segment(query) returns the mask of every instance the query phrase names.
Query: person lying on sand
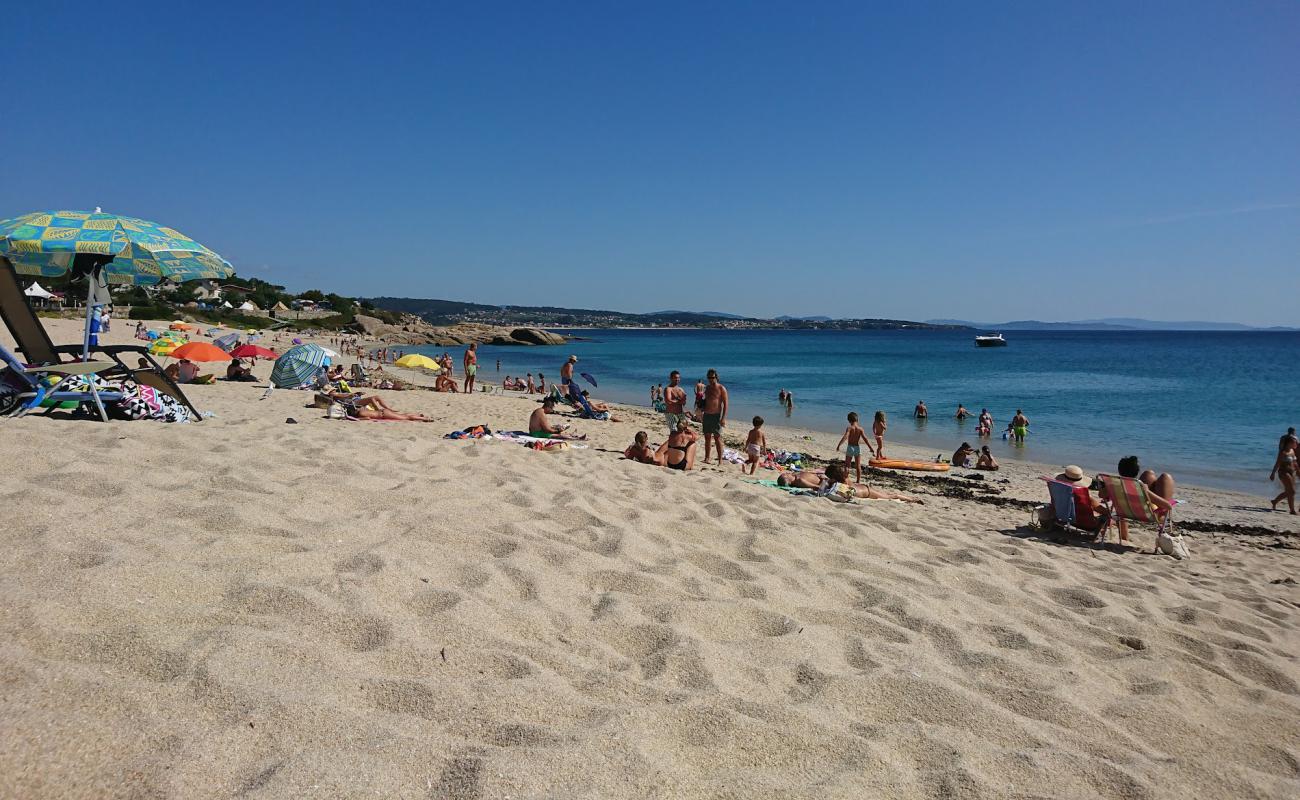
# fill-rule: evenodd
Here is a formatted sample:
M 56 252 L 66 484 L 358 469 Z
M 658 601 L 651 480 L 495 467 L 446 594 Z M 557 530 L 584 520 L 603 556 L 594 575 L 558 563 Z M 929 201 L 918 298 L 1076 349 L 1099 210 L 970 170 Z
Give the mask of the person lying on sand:
M 634 442 L 624 452 L 624 457 L 645 464 L 664 465 L 654 448 L 648 444 L 648 432 L 640 431 L 634 436 Z
M 555 409 L 555 400 L 549 396 L 544 399 L 539 407 L 532 412 L 528 424 L 529 435 L 536 438 L 563 440 L 585 440 L 585 435 L 578 436 L 565 434 L 566 426 L 558 426 L 549 421 L 548 414 L 553 413 Z
M 663 465 L 670 469 L 685 471 L 693 469 L 696 452 L 697 438 L 686 419 L 680 419 L 674 432 L 658 449 L 656 456 Z
M 368 420 L 383 420 L 433 422 L 435 420 L 418 413 L 405 413 L 396 411 L 389 408 L 381 408 L 370 405 L 360 405 L 349 409 L 350 416 Z
M 833 463 L 823 472 L 807 470 L 797 472 L 783 471 L 778 477 L 778 485 L 787 487 L 823 491 L 834 483 L 846 483 L 854 488 L 856 497 L 864 499 L 882 499 L 897 500 L 910 503 L 923 504 L 922 500 L 909 495 L 873 488 L 864 483 L 852 484 L 847 482 L 847 471 L 841 463 Z

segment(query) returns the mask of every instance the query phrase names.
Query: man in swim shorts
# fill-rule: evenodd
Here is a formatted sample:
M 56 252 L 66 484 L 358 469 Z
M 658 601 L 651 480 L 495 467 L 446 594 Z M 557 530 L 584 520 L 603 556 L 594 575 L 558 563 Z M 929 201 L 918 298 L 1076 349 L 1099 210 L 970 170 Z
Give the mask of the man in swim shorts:
M 721 439 L 721 430 L 725 426 L 728 403 L 728 394 L 726 388 L 720 383 L 716 369 L 709 369 L 706 376 L 708 382 L 705 388 L 702 407 L 703 431 L 705 444 L 704 453 L 704 464 L 708 463 L 711 442 L 716 444 L 719 467 L 723 459 L 723 447 Z
M 528 425 L 529 435 L 536 438 L 566 440 L 585 439 L 585 436 L 575 436 L 564 434 L 565 427 L 552 424 L 548 418 L 548 414 L 553 412 L 555 408 L 555 400 L 549 396 L 544 399 L 539 407 L 531 413 Z
M 1029 424 L 1029 420 L 1023 413 L 1021 409 L 1017 409 L 1016 413 L 1011 422 L 1013 437 L 1016 443 L 1023 444 L 1026 436 Z
M 476 343 L 471 343 L 468 347 L 464 355 L 463 364 L 465 372 L 464 385 L 463 391 L 466 393 L 472 393 L 474 389 L 477 367 Z
M 574 368 L 579 359 L 576 355 L 570 355 L 564 365 L 562 365 L 560 375 L 561 385 L 566 386 L 572 383 Z
M 677 431 L 678 422 L 685 419 L 685 412 L 686 390 L 680 386 L 680 372 L 674 369 L 669 376 L 669 384 L 663 391 L 663 397 L 665 405 L 664 417 L 667 424 L 669 437 Z

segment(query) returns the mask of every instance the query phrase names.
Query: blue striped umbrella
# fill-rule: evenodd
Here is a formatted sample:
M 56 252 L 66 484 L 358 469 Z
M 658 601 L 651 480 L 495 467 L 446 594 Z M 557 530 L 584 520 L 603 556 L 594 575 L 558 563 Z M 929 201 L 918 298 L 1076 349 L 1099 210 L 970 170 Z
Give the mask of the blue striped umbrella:
M 322 347 L 312 344 L 306 344 L 293 347 L 281 355 L 275 362 L 271 375 L 271 383 L 278 388 L 291 388 L 301 386 L 310 382 L 322 366 L 327 366 L 330 362 L 330 357 Z
M 217 338 L 212 342 L 222 350 L 229 351 L 235 346 L 239 339 L 239 333 L 233 333 Z

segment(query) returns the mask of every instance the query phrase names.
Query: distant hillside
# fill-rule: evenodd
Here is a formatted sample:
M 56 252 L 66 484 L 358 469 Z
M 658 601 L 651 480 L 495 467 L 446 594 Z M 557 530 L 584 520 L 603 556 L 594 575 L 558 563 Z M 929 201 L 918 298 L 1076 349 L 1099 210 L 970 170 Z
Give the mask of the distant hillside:
M 578 309 L 544 306 L 501 306 L 437 299 L 376 297 L 365 300 L 377 308 L 417 315 L 434 325 L 445 326 L 465 322 L 480 323 L 503 327 L 572 328 L 608 328 L 627 327 L 753 329 L 822 329 L 845 330 L 876 329 L 929 329 L 953 327 L 902 320 L 876 319 L 832 320 L 826 317 L 788 318 L 768 320 L 738 316 L 721 312 L 694 312 L 671 310 L 642 314 L 594 309 Z
M 962 320 L 927 320 L 932 324 L 959 325 L 974 328 L 994 331 L 1029 330 L 1098 331 L 1240 331 L 1289 331 L 1295 328 L 1261 328 L 1238 323 L 1228 323 L 1197 321 L 1156 321 L 1137 318 L 1106 318 L 1065 322 L 1047 322 L 1035 320 L 1026 320 L 997 323 L 985 323 Z

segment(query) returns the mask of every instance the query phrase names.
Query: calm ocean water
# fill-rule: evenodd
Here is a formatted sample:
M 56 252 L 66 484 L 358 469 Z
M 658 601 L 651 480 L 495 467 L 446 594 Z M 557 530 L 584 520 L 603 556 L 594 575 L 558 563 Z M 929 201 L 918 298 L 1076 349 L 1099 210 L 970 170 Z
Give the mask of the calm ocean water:
M 595 375 L 600 385 L 592 396 L 647 405 L 649 384 L 663 382 L 675 367 L 688 385 L 714 367 L 730 390 L 734 432 L 742 432 L 755 412 L 776 425 L 788 422 L 776 399 L 781 387 L 793 391 L 796 405 L 789 423 L 834 432 L 842 431 L 848 411 L 857 410 L 867 422 L 875 409 L 885 410 L 891 423 L 886 438 L 926 447 L 947 457 L 963 439 L 977 445 L 974 420 L 959 424 L 953 417 L 959 401 L 976 414 L 986 406 L 996 419 L 992 447 L 995 457 L 1113 469 L 1119 457 L 1135 452 L 1145 464 L 1191 483 L 1266 494 L 1277 439 L 1288 426 L 1300 425 L 1300 333 L 1138 332 L 1011 332 L 1008 348 L 976 349 L 972 333 L 925 331 L 571 331 L 590 340 L 558 348 L 481 348 L 484 378 L 496 378 L 495 361 L 501 359 L 502 375 L 543 372 L 552 381 L 569 351 L 580 356 L 580 369 Z M 1001 431 L 1019 407 L 1033 422 L 1027 444 L 1019 448 L 1001 439 Z M 926 424 L 911 419 L 912 408 L 923 398 L 932 415 Z

